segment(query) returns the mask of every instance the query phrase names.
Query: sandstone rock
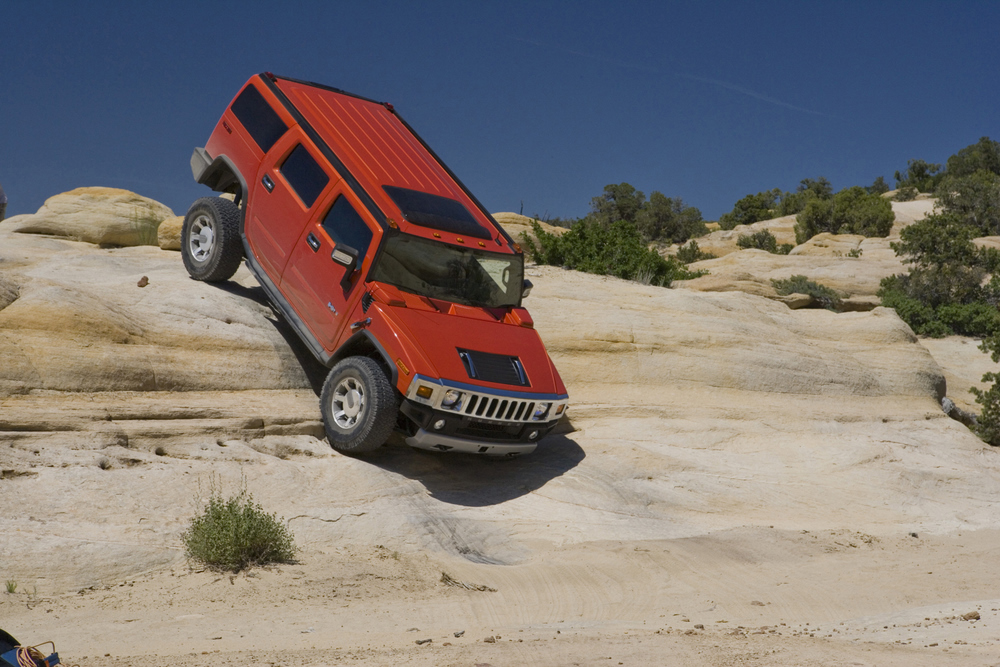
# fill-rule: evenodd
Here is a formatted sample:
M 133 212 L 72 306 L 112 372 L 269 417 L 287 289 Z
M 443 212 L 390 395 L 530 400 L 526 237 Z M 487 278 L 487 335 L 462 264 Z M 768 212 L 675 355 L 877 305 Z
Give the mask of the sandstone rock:
M 160 224 L 157 233 L 157 239 L 160 249 L 180 251 L 181 247 L 181 235 L 184 216 L 175 216 L 164 219 Z
M 95 244 L 116 246 L 157 245 L 157 227 L 165 218 L 173 217 L 173 212 L 163 204 L 126 190 L 100 187 L 84 187 L 50 197 L 34 215 L 17 221 L 10 226 L 17 232 L 53 236 Z
M 522 243 L 522 233 L 527 233 L 529 237 L 534 238 L 532 227 L 533 218 L 510 212 L 501 212 L 492 214 L 494 218 L 516 242 Z M 556 235 L 560 235 L 568 231 L 566 228 L 558 227 L 541 221 L 537 221 L 544 231 Z

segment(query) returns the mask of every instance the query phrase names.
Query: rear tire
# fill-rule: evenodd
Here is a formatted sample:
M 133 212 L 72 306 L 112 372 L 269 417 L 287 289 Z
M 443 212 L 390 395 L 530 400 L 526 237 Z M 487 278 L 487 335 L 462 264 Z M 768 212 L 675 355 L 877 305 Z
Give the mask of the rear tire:
M 240 210 L 232 201 L 218 197 L 205 197 L 195 201 L 187 213 L 182 226 L 181 245 L 183 262 L 190 276 L 197 280 L 212 282 L 229 280 L 238 268 L 243 258 L 243 247 L 240 235 Z
M 347 454 L 362 454 L 376 450 L 384 444 L 392 432 L 395 424 L 398 404 L 394 390 L 381 366 L 371 358 L 356 356 L 343 359 L 332 368 L 325 381 L 321 396 L 321 412 L 329 443 L 335 450 Z

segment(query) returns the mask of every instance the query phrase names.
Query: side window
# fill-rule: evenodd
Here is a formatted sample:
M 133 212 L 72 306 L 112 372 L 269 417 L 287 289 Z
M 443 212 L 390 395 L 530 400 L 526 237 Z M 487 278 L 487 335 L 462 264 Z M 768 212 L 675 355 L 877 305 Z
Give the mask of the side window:
M 322 227 L 338 245 L 343 244 L 357 250 L 359 254 L 359 260 L 365 256 L 373 237 L 372 231 L 344 196 L 339 196 L 322 222 Z
M 330 179 L 326 173 L 309 153 L 305 146 L 299 144 L 292 151 L 281 166 L 279 170 L 295 192 L 307 207 L 311 207 Z
M 248 85 L 232 104 L 231 109 L 237 118 L 261 149 L 266 153 L 288 129 L 284 122 L 266 101 L 256 87 L 252 85 Z

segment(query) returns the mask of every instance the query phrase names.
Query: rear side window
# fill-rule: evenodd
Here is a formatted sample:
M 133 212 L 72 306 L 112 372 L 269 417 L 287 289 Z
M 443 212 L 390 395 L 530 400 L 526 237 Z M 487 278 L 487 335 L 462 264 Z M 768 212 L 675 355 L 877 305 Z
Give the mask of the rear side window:
M 365 256 L 372 240 L 373 234 L 371 230 L 344 196 L 340 196 L 322 221 L 322 226 L 338 246 L 343 244 L 357 250 L 359 254 L 359 260 Z
M 307 207 L 311 207 L 329 181 L 329 177 L 303 145 L 299 144 L 292 151 L 280 168 L 281 173 Z
M 232 104 L 231 108 L 234 114 L 261 149 L 267 153 L 288 128 L 272 107 L 268 104 L 256 87 L 252 85 L 248 85 Z

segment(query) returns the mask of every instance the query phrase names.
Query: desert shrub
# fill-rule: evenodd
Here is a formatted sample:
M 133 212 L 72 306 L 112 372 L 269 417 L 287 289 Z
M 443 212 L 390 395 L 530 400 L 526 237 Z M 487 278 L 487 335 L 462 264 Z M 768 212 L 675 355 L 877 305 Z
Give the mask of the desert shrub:
M 1000 175 L 1000 142 L 993 141 L 984 136 L 978 142 L 960 150 L 946 161 L 946 172 L 949 177 L 960 177 L 970 175 L 978 171 L 987 171 Z
M 701 250 L 697 242 L 693 239 L 685 245 L 679 247 L 675 258 L 683 264 L 689 264 L 698 261 L 717 258 L 714 254 Z
M 888 236 L 895 218 L 890 202 L 879 195 L 869 193 L 859 185 L 840 190 L 831 200 L 812 199 L 798 215 L 795 227 L 797 243 L 803 243 L 817 234 L 824 232 L 836 234 L 849 233 L 871 237 L 875 236 L 882 237 Z
M 906 202 L 915 200 L 919 192 L 914 186 L 904 186 L 899 188 L 893 198 L 896 202 Z
M 880 195 L 890 191 L 890 187 L 886 182 L 883 176 L 878 176 L 874 181 L 871 186 L 866 187 L 866 191 L 871 194 L 876 194 Z
M 203 508 L 202 514 L 193 518 L 189 527 L 182 536 L 187 556 L 212 568 L 237 572 L 249 567 L 292 561 L 296 552 L 291 532 L 276 515 L 266 513 L 260 505 L 255 502 L 243 483 L 239 492 L 224 500 L 213 483 L 209 500 Z
M 737 240 L 738 247 L 745 249 L 757 249 L 764 250 L 773 254 L 788 254 L 792 246 L 789 244 L 783 244 L 779 247 L 775 236 L 768 230 L 761 230 L 749 235 L 743 234 Z
M 730 230 L 739 225 L 748 225 L 758 221 L 771 219 L 777 216 L 777 205 L 782 193 L 778 188 L 771 190 L 747 195 L 736 202 L 732 211 L 722 215 L 719 220 L 720 229 Z
M 1000 176 L 990 171 L 981 170 L 969 175 L 958 177 L 950 175 L 942 180 L 938 190 L 939 204 L 942 210 L 959 218 L 961 223 L 975 230 L 977 236 L 1000 235 Z
M 970 392 L 974 394 L 977 403 L 982 406 L 981 411 L 973 430 L 983 440 L 993 446 L 1000 446 L 1000 373 L 994 372 L 988 372 L 982 376 L 982 382 L 993 383 L 985 390 L 981 390 L 975 387 L 970 388 Z M 1000 362 L 1000 331 L 995 330 L 981 342 L 980 349 L 984 352 L 989 353 L 994 363 Z
M 779 295 L 800 294 L 805 294 L 813 297 L 814 301 L 826 309 L 835 310 L 839 307 L 841 300 L 836 291 L 828 287 L 810 280 L 805 275 L 794 275 L 787 279 L 771 279 L 772 284 Z
M 685 205 L 682 199 L 668 197 L 657 191 L 652 192 L 647 202 L 643 192 L 626 183 L 606 185 L 603 193 L 591 199 L 591 213 L 585 218 L 607 226 L 620 221 L 624 221 L 635 225 L 646 241 L 663 241 L 671 243 L 683 243 L 689 239 L 705 235 L 708 231 L 699 209 Z
M 673 280 L 694 278 L 705 273 L 689 271 L 677 260 L 660 256 L 656 251 L 649 248 L 634 224 L 624 221 L 619 221 L 606 225 L 585 217 L 564 234 L 557 236 L 547 233 L 534 221 L 532 227 L 538 243 L 526 234 L 522 234 L 522 242 L 531 259 L 537 263 L 561 266 L 571 269 L 602 275 L 611 275 L 630 280 L 640 279 L 644 283 L 669 287 Z
M 895 171 L 896 188 L 912 187 L 921 192 L 928 193 L 933 192 L 944 175 L 940 164 L 934 164 L 915 159 L 909 160 L 906 172 Z

